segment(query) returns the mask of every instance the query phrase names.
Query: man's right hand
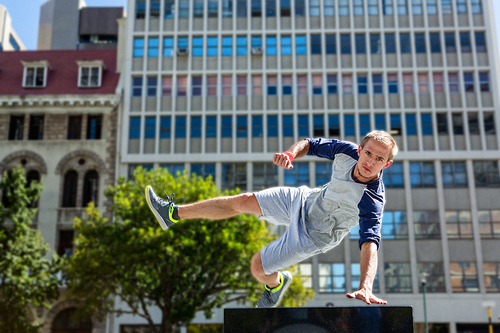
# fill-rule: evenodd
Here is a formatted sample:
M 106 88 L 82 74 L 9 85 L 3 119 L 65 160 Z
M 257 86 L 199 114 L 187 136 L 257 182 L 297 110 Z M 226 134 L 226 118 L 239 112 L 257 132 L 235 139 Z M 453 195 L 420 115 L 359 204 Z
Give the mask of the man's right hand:
M 287 154 L 283 153 L 276 153 L 273 158 L 273 163 L 285 169 L 292 169 L 293 167 L 292 163 L 289 156 Z

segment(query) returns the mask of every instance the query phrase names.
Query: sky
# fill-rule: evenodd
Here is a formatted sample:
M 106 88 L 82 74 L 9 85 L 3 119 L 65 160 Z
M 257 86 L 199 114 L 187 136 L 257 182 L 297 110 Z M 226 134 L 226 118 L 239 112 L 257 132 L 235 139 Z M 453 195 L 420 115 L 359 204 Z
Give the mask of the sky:
M 40 7 L 46 0 L 0 0 L 0 4 L 6 7 L 12 19 L 12 26 L 28 50 L 36 50 L 37 42 Z M 127 0 L 85 0 L 88 7 L 92 7 L 101 6 L 99 7 L 114 6 L 124 7 L 127 12 Z M 500 0 L 482 0 L 493 2 L 494 18 L 496 25 L 496 32 L 497 48 L 500 44 Z

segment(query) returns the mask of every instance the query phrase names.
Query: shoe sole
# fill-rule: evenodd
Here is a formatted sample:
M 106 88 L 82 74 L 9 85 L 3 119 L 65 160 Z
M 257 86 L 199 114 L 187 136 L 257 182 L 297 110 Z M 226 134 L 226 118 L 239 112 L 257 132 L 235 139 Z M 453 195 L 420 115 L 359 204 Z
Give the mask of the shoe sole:
M 168 229 L 168 227 L 159 213 L 158 214 L 155 208 L 153 207 L 149 197 L 149 189 L 153 190 L 152 189 L 152 187 L 148 185 L 145 190 L 145 194 L 147 201 L 149 207 L 155 216 L 155 217 L 162 228 L 164 230 Z
M 283 285 L 283 289 L 278 299 L 278 300 L 275 305 L 271 306 L 273 307 L 277 307 L 280 304 L 283 297 L 283 296 L 289 287 L 293 279 L 291 274 L 289 274 L 288 277 L 288 282 L 284 287 Z M 284 273 L 283 271 L 282 275 Z

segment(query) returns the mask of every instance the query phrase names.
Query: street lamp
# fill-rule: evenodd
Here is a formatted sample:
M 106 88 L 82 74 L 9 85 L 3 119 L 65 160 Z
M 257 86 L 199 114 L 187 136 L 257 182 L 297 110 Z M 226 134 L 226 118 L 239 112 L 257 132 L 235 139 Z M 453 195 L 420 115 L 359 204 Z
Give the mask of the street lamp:
M 423 293 L 423 301 L 424 311 L 425 329 L 425 333 L 429 333 L 428 328 L 427 314 L 426 305 L 426 291 L 427 277 L 431 276 L 430 275 L 430 274 L 426 272 L 423 272 L 419 275 L 421 275 L 421 282 Z

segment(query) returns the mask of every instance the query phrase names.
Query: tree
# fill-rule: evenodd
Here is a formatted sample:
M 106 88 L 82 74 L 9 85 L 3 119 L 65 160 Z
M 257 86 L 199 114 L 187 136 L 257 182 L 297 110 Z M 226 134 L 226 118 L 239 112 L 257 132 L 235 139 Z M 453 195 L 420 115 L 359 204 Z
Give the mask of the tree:
M 48 302 L 58 298 L 58 280 L 56 275 L 59 270 L 59 262 L 57 258 L 50 260 L 45 258 L 49 250 L 49 246 L 44 240 L 40 232 L 31 228 L 32 220 L 37 210 L 28 208 L 31 203 L 36 202 L 43 186 L 36 183 L 27 184 L 23 169 L 19 167 L 9 172 L 5 172 L 0 183 L 0 189 L 2 193 L 2 203 L 0 203 L 0 332 L 13 333 L 37 332 L 42 323 L 33 323 L 30 317 L 29 305 L 49 307 Z
M 139 167 L 134 174 L 134 182 L 120 178 L 116 186 L 108 188 L 105 194 L 113 199 L 112 211 L 114 215 L 114 221 L 109 221 L 90 205 L 87 210 L 88 217 L 76 223 L 75 228 L 77 232 L 75 255 L 70 259 L 67 270 L 68 292 L 74 298 L 81 301 L 80 309 L 90 314 L 96 313 L 102 319 L 106 313 L 113 312 L 119 314 L 130 313 L 142 317 L 147 321 L 152 332 L 156 332 L 154 320 L 150 312 L 152 306 L 158 307 L 161 311 L 160 333 L 169 333 L 180 323 L 189 323 L 198 311 L 204 311 L 209 318 L 213 310 L 231 301 L 244 300 L 256 301 L 262 292 L 262 287 L 253 279 L 249 268 L 252 255 L 273 238 L 262 221 L 251 215 L 242 215 L 224 220 L 216 221 L 202 219 L 182 221 L 165 231 L 161 229 L 148 207 L 144 194 L 145 187 L 150 184 L 157 190 L 167 189 L 176 193 L 176 197 L 185 197 L 184 202 L 192 202 L 222 195 L 212 180 L 185 174 L 174 176 L 162 169 L 146 172 Z M 284 306 L 302 305 L 313 293 L 304 288 L 297 277 L 292 285 Z M 117 308 L 114 296 L 118 296 L 128 308 Z M 226 196 L 237 193 L 225 191 Z

